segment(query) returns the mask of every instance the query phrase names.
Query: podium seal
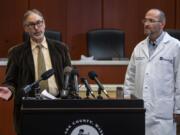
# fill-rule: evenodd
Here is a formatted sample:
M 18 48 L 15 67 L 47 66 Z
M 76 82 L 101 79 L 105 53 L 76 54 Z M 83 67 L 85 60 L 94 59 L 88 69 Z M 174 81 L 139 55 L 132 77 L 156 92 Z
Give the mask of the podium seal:
M 104 135 L 103 131 L 99 125 L 95 122 L 91 120 L 87 119 L 78 119 L 73 121 L 67 126 L 67 128 L 65 130 L 65 135 Z

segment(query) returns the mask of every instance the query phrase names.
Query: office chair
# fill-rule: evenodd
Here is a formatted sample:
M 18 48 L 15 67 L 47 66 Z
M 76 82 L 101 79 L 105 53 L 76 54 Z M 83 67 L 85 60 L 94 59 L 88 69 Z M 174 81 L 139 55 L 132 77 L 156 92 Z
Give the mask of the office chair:
M 122 58 L 124 58 L 125 40 L 125 34 L 123 31 L 115 29 L 94 29 L 96 30 L 92 30 L 87 33 L 87 38 L 88 52 L 89 56 L 94 56 L 94 59 L 97 60 L 118 60 Z
M 180 30 L 178 29 L 168 29 L 166 30 L 167 32 L 168 33 L 175 38 L 179 40 L 180 40 Z
M 61 34 L 62 33 L 54 31 L 46 30 L 45 32 L 45 36 L 48 38 L 55 40 L 62 41 Z M 29 40 L 29 36 L 27 32 L 24 32 L 23 35 L 23 41 L 25 41 Z

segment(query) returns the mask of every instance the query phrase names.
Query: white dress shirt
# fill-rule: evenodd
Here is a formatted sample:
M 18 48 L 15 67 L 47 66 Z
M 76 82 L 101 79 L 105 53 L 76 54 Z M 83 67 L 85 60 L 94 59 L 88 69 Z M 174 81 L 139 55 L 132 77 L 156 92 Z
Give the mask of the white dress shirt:
M 47 42 L 45 37 L 41 43 L 39 43 L 43 46 L 42 50 L 44 57 L 45 60 L 46 70 L 48 70 L 52 68 L 52 64 L 51 61 L 48 47 Z M 35 69 L 35 79 L 38 80 L 38 73 L 37 64 L 38 66 L 37 62 L 38 50 L 36 46 L 40 44 L 35 42 L 31 39 L 30 41 L 31 43 L 31 47 L 34 61 Z M 49 91 L 49 93 L 55 96 L 57 96 L 59 93 L 55 79 L 55 76 L 54 75 L 52 76 L 48 79 Z

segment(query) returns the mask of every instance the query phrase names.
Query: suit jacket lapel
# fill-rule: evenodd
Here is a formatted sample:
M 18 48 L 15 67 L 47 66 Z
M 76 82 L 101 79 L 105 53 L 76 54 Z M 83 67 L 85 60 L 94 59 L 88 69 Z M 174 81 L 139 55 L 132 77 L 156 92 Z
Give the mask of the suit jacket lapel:
M 31 74 L 34 80 L 35 80 L 35 70 L 34 61 L 31 49 L 30 40 L 27 42 L 25 42 L 25 51 L 24 49 L 25 53 L 26 56 L 25 56 L 27 60 L 27 65 L 30 70 L 30 74 Z
M 51 41 L 46 38 L 49 50 L 50 57 L 52 65 L 52 68 L 55 68 L 55 63 L 56 63 L 55 59 L 56 61 L 55 54 L 53 53 L 55 53 L 54 49 L 55 50 L 54 44 L 53 46 L 52 42 L 49 42 Z

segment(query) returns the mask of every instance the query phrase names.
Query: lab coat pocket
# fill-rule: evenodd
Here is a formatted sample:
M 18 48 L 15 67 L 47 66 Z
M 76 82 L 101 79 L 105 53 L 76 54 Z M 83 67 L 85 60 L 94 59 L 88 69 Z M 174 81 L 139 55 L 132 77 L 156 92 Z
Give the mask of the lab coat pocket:
M 154 113 L 157 118 L 168 119 L 173 119 L 173 109 L 174 105 L 173 107 L 173 101 L 168 99 L 162 99 L 164 100 L 161 99 L 157 101 L 155 106 Z
M 174 73 L 173 69 L 173 67 L 174 69 L 173 64 L 172 65 L 169 61 L 161 60 L 162 61 L 157 61 L 159 62 L 155 63 L 155 71 L 157 74 L 156 73 L 157 79 L 165 81 L 167 81 L 171 79 L 172 79 Z

